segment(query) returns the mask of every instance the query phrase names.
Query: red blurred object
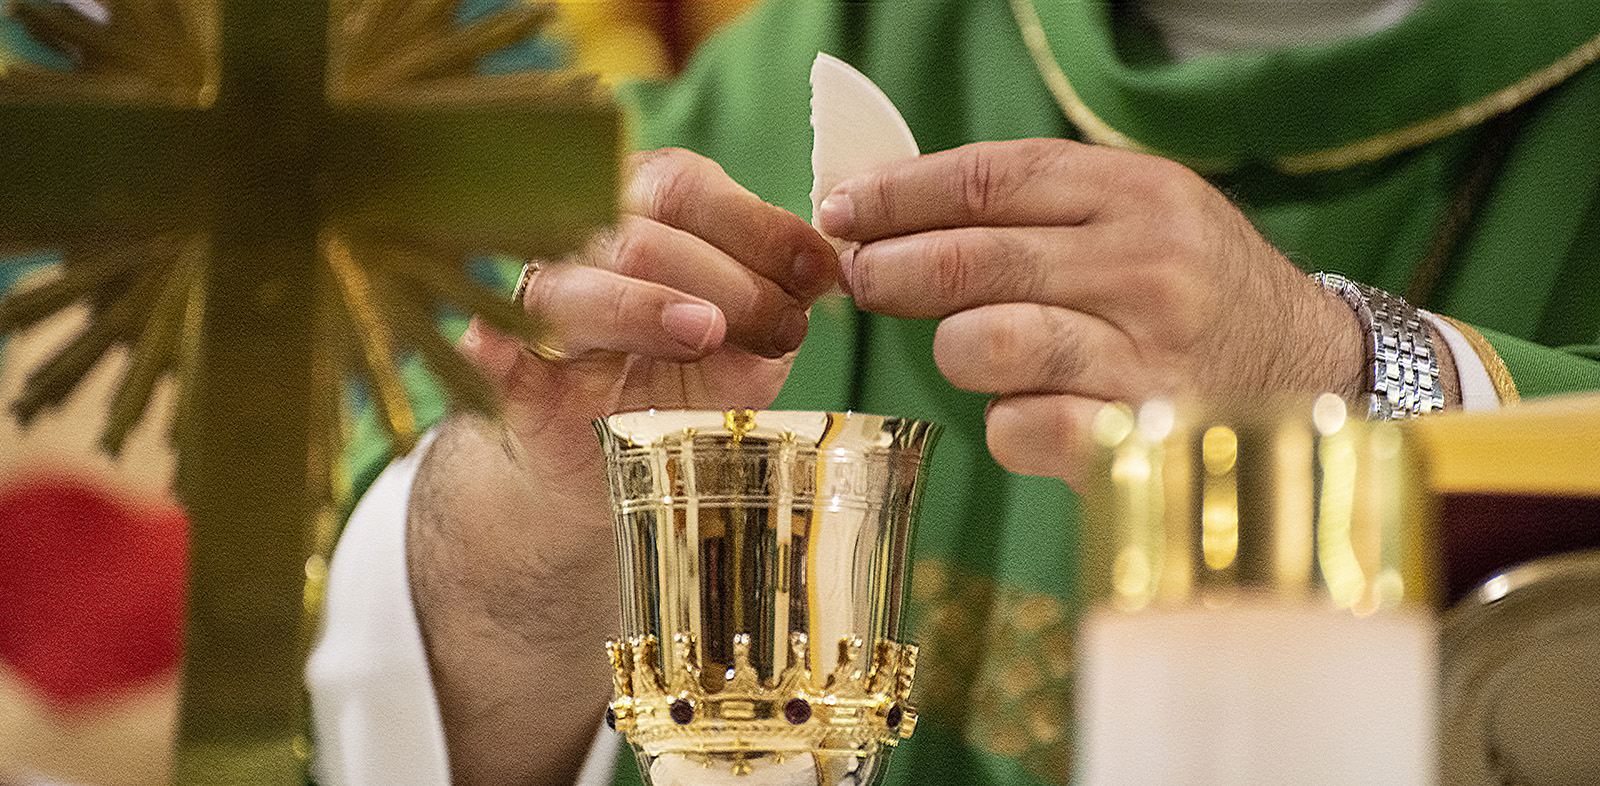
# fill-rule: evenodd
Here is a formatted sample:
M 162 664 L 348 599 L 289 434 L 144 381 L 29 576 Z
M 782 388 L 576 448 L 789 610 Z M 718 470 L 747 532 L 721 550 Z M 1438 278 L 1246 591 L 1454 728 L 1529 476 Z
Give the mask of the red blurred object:
M 0 657 L 49 702 L 64 710 L 84 708 L 169 673 L 178 666 L 181 649 L 188 529 L 183 511 L 167 502 L 152 506 L 119 498 L 111 491 L 67 475 L 39 475 L 0 487 Z

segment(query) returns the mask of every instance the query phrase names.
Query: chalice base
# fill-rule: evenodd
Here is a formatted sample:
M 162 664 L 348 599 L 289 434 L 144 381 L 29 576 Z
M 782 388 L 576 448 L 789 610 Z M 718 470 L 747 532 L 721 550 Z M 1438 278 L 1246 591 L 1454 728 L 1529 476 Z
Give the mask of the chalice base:
M 663 753 L 654 757 L 636 750 L 647 783 L 657 786 L 871 786 L 879 781 L 885 769 L 890 748 L 881 747 L 873 752 L 808 751 L 794 752 L 759 751 L 724 751 L 700 753 Z

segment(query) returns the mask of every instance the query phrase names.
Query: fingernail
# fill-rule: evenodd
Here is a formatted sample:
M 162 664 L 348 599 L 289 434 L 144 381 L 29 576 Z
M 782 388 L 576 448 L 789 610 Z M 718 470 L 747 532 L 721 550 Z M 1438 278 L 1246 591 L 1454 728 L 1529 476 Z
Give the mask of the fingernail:
M 836 192 L 826 197 L 820 204 L 818 210 L 818 226 L 824 233 L 838 237 L 848 236 L 853 228 L 853 204 L 849 194 Z
M 808 314 L 803 310 L 796 310 L 784 319 L 777 331 L 778 348 L 785 352 L 791 351 L 799 347 L 807 334 L 809 326 Z
M 718 322 L 716 309 L 710 305 L 694 303 L 679 303 L 666 306 L 662 311 L 661 322 L 664 329 L 677 341 L 696 352 L 705 350 L 714 340 Z

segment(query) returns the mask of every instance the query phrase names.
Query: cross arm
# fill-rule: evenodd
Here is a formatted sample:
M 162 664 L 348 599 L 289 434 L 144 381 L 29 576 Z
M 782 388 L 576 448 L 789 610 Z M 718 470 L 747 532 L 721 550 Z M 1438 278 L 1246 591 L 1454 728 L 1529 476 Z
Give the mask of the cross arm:
M 105 106 L 0 102 L 0 197 L 0 252 L 59 247 L 91 235 L 146 234 L 193 223 L 206 207 L 203 168 L 210 156 L 196 155 L 194 146 L 205 143 L 207 120 L 202 110 L 165 107 Z
M 486 92 L 492 98 L 465 101 L 459 95 L 422 93 L 404 104 L 359 103 L 336 108 L 326 171 L 325 214 L 332 224 L 385 230 L 448 247 L 526 257 L 551 257 L 576 249 L 596 226 L 614 217 L 618 179 L 619 121 L 615 108 L 595 102 L 547 100 L 542 104 L 510 100 L 516 94 Z

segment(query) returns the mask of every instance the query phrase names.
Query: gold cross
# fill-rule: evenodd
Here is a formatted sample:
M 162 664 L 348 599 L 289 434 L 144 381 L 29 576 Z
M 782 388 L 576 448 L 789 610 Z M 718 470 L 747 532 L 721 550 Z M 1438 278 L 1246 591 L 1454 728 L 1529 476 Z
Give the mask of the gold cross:
M 492 408 L 487 390 L 436 333 L 438 309 L 479 313 L 500 328 L 532 337 L 535 329 L 505 297 L 472 284 L 461 265 L 470 252 L 549 257 L 571 250 L 594 228 L 613 220 L 620 141 L 616 112 L 586 85 L 542 74 L 473 76 L 479 56 L 525 38 L 544 24 L 546 9 L 523 4 L 472 23 L 456 22 L 458 0 L 102 0 L 93 5 L 13 0 L 11 8 L 33 36 L 75 61 L 74 73 L 15 67 L 0 78 L 0 255 L 44 247 L 63 252 L 58 278 L 0 302 L 0 333 L 25 327 L 74 302 L 87 301 L 95 317 L 83 335 L 40 369 L 14 408 L 23 421 L 61 401 L 110 347 L 125 343 L 132 352 L 103 443 L 116 453 L 164 373 L 178 373 L 178 491 L 190 515 L 192 543 L 178 770 L 179 783 L 299 783 L 303 775 L 301 672 L 309 627 L 303 608 L 328 523 L 341 387 L 348 366 L 365 376 L 385 422 L 404 445 L 414 424 L 395 370 L 397 353 L 408 348 L 425 359 L 457 406 Z

